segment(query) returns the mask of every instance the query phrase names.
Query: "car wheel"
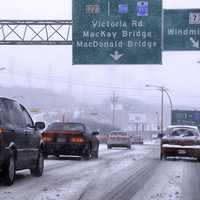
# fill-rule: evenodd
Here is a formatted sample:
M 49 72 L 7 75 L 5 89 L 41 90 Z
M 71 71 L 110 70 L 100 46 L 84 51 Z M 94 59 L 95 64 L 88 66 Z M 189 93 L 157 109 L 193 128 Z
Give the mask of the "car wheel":
M 89 144 L 88 147 L 85 151 L 83 155 L 84 160 L 90 160 L 91 156 L 91 148 Z
M 160 160 L 164 159 L 163 158 L 163 154 L 161 152 L 160 156 Z
M 44 160 L 43 153 L 40 151 L 38 155 L 38 157 L 36 167 L 35 169 L 31 169 L 31 174 L 34 176 L 38 177 L 42 176 L 44 167 Z
M 164 159 L 165 161 L 167 158 L 168 157 L 164 154 L 161 154 L 160 156 L 160 160 Z
M 111 145 L 107 145 L 108 150 L 109 149 L 112 149 L 112 146 Z
M 60 158 L 60 155 L 59 154 L 55 154 L 56 157 L 59 158 Z
M 130 151 L 131 148 L 131 145 L 127 147 Z
M 7 162 L 4 167 L 3 172 L 4 183 L 9 186 L 13 184 L 15 177 L 15 170 L 16 170 L 15 166 L 15 162 L 13 154 L 11 154 Z
M 98 150 L 94 151 L 92 154 L 92 158 L 94 159 L 98 159 Z
M 48 159 L 48 154 L 47 153 L 43 153 L 43 157 L 44 159 Z

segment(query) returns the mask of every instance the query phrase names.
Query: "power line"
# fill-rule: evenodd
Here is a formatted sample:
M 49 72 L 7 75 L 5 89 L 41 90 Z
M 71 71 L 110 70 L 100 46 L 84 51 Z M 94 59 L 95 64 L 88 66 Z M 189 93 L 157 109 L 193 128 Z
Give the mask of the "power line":
M 132 90 L 145 91 L 149 91 L 149 89 L 141 88 L 135 87 L 137 86 L 127 87 L 113 86 L 109 86 L 100 84 L 92 83 L 81 83 L 71 82 L 70 80 L 70 84 L 76 86 L 90 87 L 101 88 L 109 89 L 126 90 Z M 32 79 L 35 79 L 43 81 L 54 81 L 62 83 L 69 83 L 68 79 L 66 82 L 65 77 L 49 76 L 44 77 L 39 74 L 31 74 Z M 16 71 L 15 72 L 15 76 L 23 76 L 25 79 L 27 72 L 18 70 Z

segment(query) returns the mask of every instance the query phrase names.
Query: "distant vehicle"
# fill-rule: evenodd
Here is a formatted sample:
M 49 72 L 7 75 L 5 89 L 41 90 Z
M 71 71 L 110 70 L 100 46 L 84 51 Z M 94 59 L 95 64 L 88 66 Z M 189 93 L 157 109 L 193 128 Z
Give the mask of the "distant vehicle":
M 45 157 L 48 157 L 48 155 L 54 155 L 58 157 L 61 155 L 70 155 L 81 156 L 85 159 L 88 160 L 91 158 L 98 158 L 99 142 L 97 138 L 98 132 L 91 132 L 84 124 L 80 123 L 55 122 L 55 123 L 50 124 L 43 134 L 42 132 L 42 136 L 44 143 L 44 153 Z
M 161 146 L 160 159 L 162 159 L 170 156 L 174 157 L 178 156 L 183 157 L 192 157 L 197 158 L 200 162 L 200 134 L 197 126 L 189 126 L 179 125 L 181 126 L 175 125 L 177 126 L 169 126 L 166 130 L 164 134 L 164 137 L 161 138 Z
M 15 171 L 17 170 L 30 169 L 32 175 L 37 176 L 41 176 L 43 172 L 44 163 L 43 154 L 43 145 L 39 131 L 40 130 L 45 128 L 45 124 L 42 122 L 37 122 L 34 124 L 32 119 L 27 111 L 24 106 L 20 105 L 15 101 L 10 99 L 4 98 L 0 98 L 0 170 L 1 170 L 4 182 L 7 185 L 12 185 L 14 181 L 15 177 Z
M 110 149 L 113 147 L 125 147 L 129 149 L 131 149 L 131 139 L 128 133 L 124 131 L 113 131 L 109 134 L 107 142 L 107 148 Z
M 143 144 L 144 142 L 143 138 L 141 137 L 143 136 L 138 135 L 135 135 L 131 136 L 131 143 L 134 144 Z

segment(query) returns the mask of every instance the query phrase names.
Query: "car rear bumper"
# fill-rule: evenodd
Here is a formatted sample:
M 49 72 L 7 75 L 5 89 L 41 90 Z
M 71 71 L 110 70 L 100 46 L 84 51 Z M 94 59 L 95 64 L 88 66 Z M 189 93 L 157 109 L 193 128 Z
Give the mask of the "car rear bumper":
M 129 143 L 107 143 L 108 146 L 117 147 L 128 147 L 132 145 Z
M 132 144 L 144 144 L 144 142 L 142 141 L 132 141 Z
M 82 156 L 86 149 L 87 149 L 87 145 L 85 144 L 63 144 L 55 143 L 53 144 L 45 144 L 44 147 L 44 153 L 47 155 L 58 155 L 56 154 L 65 155 L 73 155 Z
M 195 145 L 193 146 L 188 146 L 172 145 L 162 145 L 161 148 L 161 153 L 162 155 L 176 157 L 174 156 L 187 157 L 191 157 L 200 158 L 200 146 Z

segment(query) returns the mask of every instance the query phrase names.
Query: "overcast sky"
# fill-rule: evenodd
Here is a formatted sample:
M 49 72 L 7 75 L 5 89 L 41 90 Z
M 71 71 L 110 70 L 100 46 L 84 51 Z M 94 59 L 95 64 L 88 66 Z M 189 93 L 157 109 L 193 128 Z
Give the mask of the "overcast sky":
M 55 91 L 67 91 L 68 83 L 72 83 L 72 92 L 76 95 L 96 96 L 100 99 L 110 95 L 113 90 L 105 87 L 112 87 L 133 88 L 133 90 L 117 89 L 116 91 L 118 95 L 127 96 L 143 99 L 152 102 L 159 102 L 159 92 L 146 89 L 144 84 L 153 84 L 162 85 L 168 88 L 173 100 L 175 106 L 183 104 L 187 105 L 192 105 L 196 108 L 200 108 L 200 77 L 200 65 L 196 62 L 200 60 L 200 52 L 163 52 L 163 65 L 159 66 L 149 65 L 111 66 L 72 66 L 72 50 L 71 46 L 0 46 L 0 66 L 5 66 L 6 70 L 0 72 L 0 84 L 3 86 L 22 86 L 39 87 L 51 89 Z M 71 1 L 67 0 L 0 0 L 1 4 L 0 9 L 0 19 L 71 19 Z M 163 0 L 163 6 L 170 9 L 181 8 L 200 8 L 200 0 Z M 98 87 L 101 85 L 105 86 L 104 88 Z M 77 85 L 82 83 L 82 87 Z

